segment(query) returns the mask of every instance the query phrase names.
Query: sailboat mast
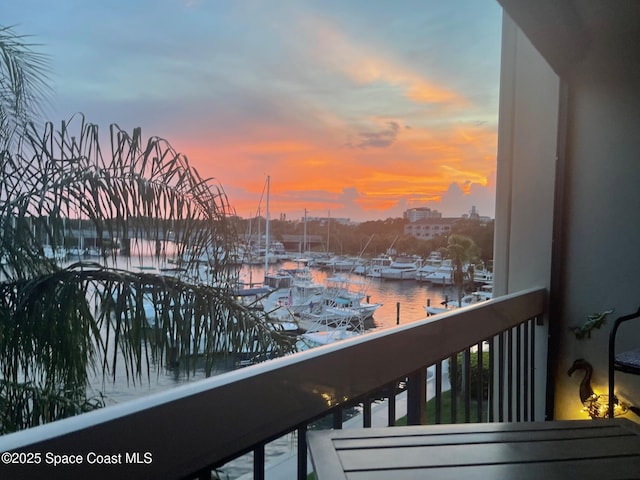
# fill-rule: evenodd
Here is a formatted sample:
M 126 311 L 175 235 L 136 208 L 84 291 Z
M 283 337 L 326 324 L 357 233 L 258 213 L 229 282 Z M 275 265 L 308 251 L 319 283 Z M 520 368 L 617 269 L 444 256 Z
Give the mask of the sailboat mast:
M 329 245 L 330 239 L 330 225 L 331 223 L 330 210 L 328 210 L 327 225 L 327 255 L 330 251 L 330 243 Z
M 266 189 L 267 193 L 266 200 L 266 217 L 265 240 L 265 276 L 268 272 L 269 252 L 269 240 L 270 231 L 269 227 L 270 219 L 270 212 L 269 208 L 270 204 L 270 176 L 267 176 L 267 180 Z
M 305 256 L 307 251 L 308 250 L 307 243 L 307 210 L 305 207 L 304 212 L 304 220 L 303 241 L 303 250 Z

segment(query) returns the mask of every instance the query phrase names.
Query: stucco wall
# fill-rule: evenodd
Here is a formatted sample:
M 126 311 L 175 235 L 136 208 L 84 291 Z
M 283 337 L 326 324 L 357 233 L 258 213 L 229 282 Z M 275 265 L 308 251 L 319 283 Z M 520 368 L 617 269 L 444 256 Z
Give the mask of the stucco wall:
M 508 16 L 504 16 L 503 29 L 499 130 L 494 259 L 494 292 L 498 295 L 535 287 L 549 287 L 550 283 L 557 128 L 559 79 Z M 536 372 L 537 418 L 544 419 L 546 372 L 546 344 L 541 341 L 536 343 L 537 368 Z M 546 339 L 548 318 L 543 325 L 536 327 L 536 338 Z
M 584 358 L 594 366 L 593 385 L 597 392 L 605 393 L 607 380 L 607 356 L 609 331 L 615 317 L 637 311 L 640 304 L 640 45 L 636 42 L 619 42 L 620 38 L 596 38 L 585 60 L 574 66 L 567 77 L 568 91 L 566 170 L 565 198 L 566 204 L 562 266 L 562 316 L 564 340 L 561 345 L 556 398 L 556 417 L 561 418 L 575 418 L 578 407 L 577 394 L 580 376 L 568 380 L 566 372 L 575 358 Z M 568 326 L 584 324 L 589 314 L 614 308 L 614 312 L 602 329 L 594 331 L 591 339 L 578 340 L 568 332 Z M 620 397 L 640 406 L 640 377 L 619 374 L 618 389 Z M 640 328 L 629 328 L 621 337 L 621 347 L 640 346 Z
M 578 394 L 582 371 L 568 377 L 567 371 L 575 359 L 584 358 L 594 366 L 593 388 L 599 393 L 606 393 L 608 337 L 613 320 L 618 316 L 636 311 L 640 305 L 640 39 L 635 29 L 600 24 L 589 32 L 590 41 L 585 57 L 563 66 L 563 81 L 567 91 L 565 115 L 558 126 L 559 79 L 522 33 L 505 17 L 503 32 L 503 63 L 501 91 L 496 222 L 496 292 L 503 293 L 540 285 L 552 288 L 553 355 L 550 372 L 554 382 L 554 418 L 586 418 Z M 591 313 L 614 309 L 603 329 L 594 330 L 590 339 L 577 339 L 568 327 L 584 324 Z M 640 407 L 640 377 L 618 374 L 617 393 L 625 401 Z M 640 321 L 635 328 L 627 328 L 621 336 L 620 348 L 640 347 Z M 624 15 L 610 15 L 609 21 L 625 22 Z M 553 230 L 554 210 L 560 221 L 560 229 Z M 556 153 L 560 155 L 558 182 L 556 188 Z M 558 248 L 552 264 L 552 238 Z M 559 283 L 551 282 L 552 273 L 559 275 Z M 554 208 L 554 188 L 559 196 Z M 631 413 L 630 419 L 640 420 Z

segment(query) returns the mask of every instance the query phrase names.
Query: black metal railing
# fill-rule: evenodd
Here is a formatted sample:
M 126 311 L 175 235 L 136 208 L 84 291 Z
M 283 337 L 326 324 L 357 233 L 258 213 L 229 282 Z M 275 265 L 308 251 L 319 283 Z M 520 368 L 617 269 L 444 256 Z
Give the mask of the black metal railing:
M 532 421 L 540 409 L 536 402 L 535 368 L 539 359 L 536 355 L 536 324 L 545 312 L 545 289 L 536 289 L 509 295 L 398 327 L 373 332 L 348 340 L 245 368 L 147 397 L 39 427 L 0 437 L 0 451 L 80 455 L 85 461 L 78 465 L 52 467 L 44 462 L 34 465 L 11 466 L 8 472 L 18 478 L 112 478 L 119 475 L 134 478 L 215 478 L 215 470 L 230 460 L 253 452 L 253 479 L 265 479 L 266 444 L 293 431 L 297 433 L 297 479 L 307 479 L 306 431 L 310 424 L 330 415 L 329 427 L 342 428 L 344 409 L 360 404 L 363 427 L 372 425 L 372 404 L 385 399 L 389 426 L 397 422 L 396 398 L 406 394 L 406 423 L 412 424 L 426 423 L 428 413 L 427 398 L 432 397 L 434 422 L 505 421 Z M 120 456 L 125 462 L 114 465 L 94 465 L 86 461 L 91 452 Z M 449 408 L 444 407 L 442 386 L 447 383 L 446 370 L 451 383 Z

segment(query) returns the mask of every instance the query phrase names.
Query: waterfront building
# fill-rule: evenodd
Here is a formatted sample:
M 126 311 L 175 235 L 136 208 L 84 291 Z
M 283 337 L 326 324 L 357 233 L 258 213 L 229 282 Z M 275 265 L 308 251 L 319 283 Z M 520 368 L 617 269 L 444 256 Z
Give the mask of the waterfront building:
M 460 218 L 427 218 L 406 224 L 404 228 L 404 234 L 411 235 L 419 239 L 430 239 L 440 235 L 446 235 L 450 234 L 453 226 Z
M 442 217 L 439 212 L 428 208 L 420 209 L 413 209 L 405 211 L 404 216 L 410 222 L 404 226 L 404 234 L 414 236 L 415 238 L 427 240 L 443 235 L 450 235 L 454 224 L 460 220 L 474 220 L 483 223 L 488 223 L 491 219 L 485 216 L 480 216 L 476 206 L 472 206 L 470 212 L 459 217 Z
M 403 213 L 403 217 L 410 222 L 416 222 L 425 219 L 438 218 L 442 217 L 441 213 L 436 210 L 426 207 L 419 207 L 417 208 L 412 208 L 407 210 Z

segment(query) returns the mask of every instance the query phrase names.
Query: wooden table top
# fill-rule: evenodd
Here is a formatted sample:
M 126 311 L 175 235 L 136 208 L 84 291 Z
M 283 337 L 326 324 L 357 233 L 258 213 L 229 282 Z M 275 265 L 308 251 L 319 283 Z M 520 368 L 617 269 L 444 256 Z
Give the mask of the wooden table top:
M 466 424 L 334 430 L 308 432 L 308 445 L 318 480 L 400 480 L 413 479 L 462 480 L 529 479 L 533 480 L 576 479 L 640 479 L 640 426 L 626 419 L 601 420 L 577 420 L 542 422 Z

